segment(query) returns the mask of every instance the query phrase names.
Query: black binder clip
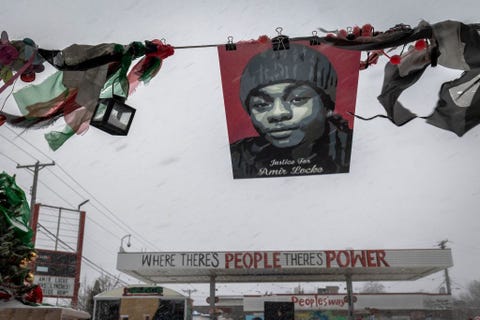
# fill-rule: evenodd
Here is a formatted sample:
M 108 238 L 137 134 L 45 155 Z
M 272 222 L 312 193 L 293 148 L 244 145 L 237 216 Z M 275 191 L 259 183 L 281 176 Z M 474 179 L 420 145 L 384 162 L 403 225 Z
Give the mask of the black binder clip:
M 312 38 L 311 36 L 309 43 L 310 41 L 310 46 L 316 46 L 321 44 L 321 40 L 320 37 L 317 36 L 317 32 L 315 31 L 312 32 Z
M 225 44 L 226 51 L 235 51 L 236 49 L 236 45 L 237 44 L 233 43 L 233 37 L 231 36 L 229 36 L 227 37 L 228 41 L 226 45 Z
M 283 50 L 285 50 L 289 49 L 289 40 L 288 36 L 282 35 L 281 32 L 283 30 L 281 27 L 277 27 L 276 30 L 279 36 L 272 38 L 272 46 L 274 51 Z

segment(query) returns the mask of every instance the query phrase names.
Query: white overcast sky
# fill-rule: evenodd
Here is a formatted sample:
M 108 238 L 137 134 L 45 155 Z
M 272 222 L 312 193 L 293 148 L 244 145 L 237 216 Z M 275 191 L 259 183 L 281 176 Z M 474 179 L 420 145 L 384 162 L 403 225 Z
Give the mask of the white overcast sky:
M 63 127 L 61 120 L 52 128 L 24 132 L 6 125 L 0 127 L 0 170 L 17 175 L 17 182 L 27 193 L 32 183 L 32 173 L 15 165 L 56 162 L 56 166 L 47 167 L 40 172 L 37 201 L 44 204 L 74 208 L 87 198 L 91 201 L 83 207 L 87 211 L 84 256 L 116 275 L 116 256 L 122 236 L 132 232 L 132 251 L 289 250 L 435 248 L 439 241 L 448 239 L 455 265 L 450 269 L 454 295 L 463 291 L 470 280 L 480 280 L 480 220 L 478 216 L 480 201 L 480 127 L 476 127 L 460 138 L 453 133 L 436 128 L 419 119 L 399 128 L 384 119 L 355 121 L 351 173 L 338 175 L 232 180 L 229 149 L 217 52 L 216 48 L 177 50 L 174 55 L 166 59 L 160 72 L 147 86 L 140 86 L 127 102 L 138 110 L 128 137 L 111 136 L 92 127 L 85 135 L 74 137 L 56 152 L 50 151 L 43 135 L 50 130 Z M 480 2 L 472 0 L 337 1 L 259 1 L 225 0 L 182 1 L 124 0 L 110 1 L 19 0 L 3 2 L 0 12 L 0 27 L 8 32 L 11 39 L 31 38 L 43 49 L 62 49 L 72 44 L 127 43 L 162 38 L 175 47 L 226 43 L 229 35 L 236 41 L 255 39 L 261 35 L 276 36 L 276 27 L 283 27 L 283 34 L 293 37 L 308 36 L 319 27 L 334 29 L 370 23 L 381 32 L 401 22 L 415 26 L 423 19 L 432 23 L 449 19 L 472 23 L 479 22 Z M 401 102 L 421 115 L 428 115 L 434 108 L 441 83 L 455 79 L 461 72 L 438 67 L 429 69 L 417 84 L 402 95 Z M 385 112 L 375 97 L 380 93 L 386 59 L 382 57 L 378 64 L 360 73 L 356 113 L 367 117 Z M 387 291 L 419 291 L 436 292 L 443 284 L 443 273 L 438 273 L 421 280 L 405 283 L 385 282 Z M 298 283 L 269 285 L 219 285 L 219 294 L 252 294 L 265 291 L 286 292 Z M 184 284 L 174 287 L 179 290 L 196 289 L 195 303 L 203 303 L 209 286 Z M 82 278 L 91 281 L 100 275 L 84 264 Z M 4 111 L 19 113 L 11 96 L 5 103 Z M 302 284 L 307 290 L 326 284 Z M 49 67 L 39 78 L 45 77 L 54 71 Z M 136 281 L 121 273 L 121 279 L 130 282 Z M 0 100 L 3 105 L 8 94 L 3 93 Z

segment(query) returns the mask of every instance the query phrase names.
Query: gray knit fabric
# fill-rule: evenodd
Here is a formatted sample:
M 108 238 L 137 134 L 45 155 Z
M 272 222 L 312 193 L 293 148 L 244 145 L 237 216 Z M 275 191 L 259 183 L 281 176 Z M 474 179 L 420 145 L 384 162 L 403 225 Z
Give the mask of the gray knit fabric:
M 250 60 L 243 71 L 240 86 L 240 97 L 243 107 L 248 110 L 246 103 L 252 90 L 256 90 L 268 85 L 288 81 L 301 82 L 305 82 L 309 84 L 314 88 L 323 90 L 329 96 L 334 104 L 336 96 L 337 74 L 329 60 L 321 53 L 306 46 L 292 43 L 291 42 L 290 49 L 275 51 L 272 49 L 259 53 Z

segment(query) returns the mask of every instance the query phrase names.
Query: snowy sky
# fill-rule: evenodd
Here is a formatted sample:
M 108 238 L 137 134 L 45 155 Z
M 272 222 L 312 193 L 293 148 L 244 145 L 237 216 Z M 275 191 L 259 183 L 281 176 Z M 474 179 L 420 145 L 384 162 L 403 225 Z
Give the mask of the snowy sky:
M 91 201 L 83 206 L 88 215 L 85 234 L 84 256 L 115 275 L 116 255 L 123 235 L 132 234 L 131 251 L 315 250 L 353 248 L 358 249 L 436 248 L 441 240 L 447 239 L 455 264 L 450 270 L 454 295 L 460 293 L 470 281 L 480 279 L 480 221 L 477 208 L 480 204 L 480 170 L 475 169 L 480 157 L 480 127 L 476 127 L 460 138 L 417 119 L 400 128 L 383 119 L 355 122 L 350 173 L 338 175 L 232 180 L 229 149 L 217 52 L 216 48 L 198 49 L 180 49 L 164 61 L 161 71 L 147 86 L 140 86 L 127 102 L 138 110 L 128 137 L 111 136 L 92 127 L 84 136 L 75 136 L 56 152 L 51 151 L 43 137 L 46 132 L 64 126 L 61 121 L 51 128 L 24 132 L 6 125 L 0 127 L 0 170 L 17 175 L 17 182 L 27 193 L 32 183 L 32 173 L 15 166 L 55 161 L 56 165 L 44 168 L 40 173 L 37 201 L 48 205 L 75 208 L 87 198 Z M 122 0 L 108 1 L 17 0 L 4 3 L 0 12 L 0 26 L 13 39 L 31 38 L 43 49 L 62 49 L 72 44 L 127 43 L 162 38 L 174 47 L 226 43 L 229 35 L 236 41 L 256 39 L 261 35 L 276 36 L 277 26 L 289 37 L 309 36 L 319 27 L 334 29 L 370 23 L 378 30 L 385 30 L 399 23 L 416 26 L 422 19 L 432 23 L 449 19 L 477 24 L 480 4 L 477 0 L 371 1 L 257 1 L 219 0 L 185 1 Z M 458 78 L 460 71 L 438 67 L 429 69 L 417 84 L 402 95 L 401 101 L 420 115 L 428 115 L 434 108 L 441 83 Z M 378 64 L 360 73 L 356 113 L 367 117 L 384 112 L 376 97 L 380 92 L 386 58 L 381 58 Z M 437 292 L 443 284 L 443 272 L 418 281 L 385 283 L 387 291 L 418 291 Z M 218 285 L 218 294 L 253 294 L 267 291 L 288 292 L 297 284 L 274 284 Z M 180 290 L 196 289 L 194 303 L 204 303 L 209 285 L 186 285 L 170 286 Z M 0 95 L 3 110 L 18 113 L 14 100 L 7 97 L 8 90 Z M 93 280 L 100 274 L 83 263 L 82 279 Z M 330 284 L 303 284 L 307 290 Z M 54 71 L 50 66 L 38 79 L 43 79 Z M 121 274 L 121 279 L 134 283 L 134 279 Z

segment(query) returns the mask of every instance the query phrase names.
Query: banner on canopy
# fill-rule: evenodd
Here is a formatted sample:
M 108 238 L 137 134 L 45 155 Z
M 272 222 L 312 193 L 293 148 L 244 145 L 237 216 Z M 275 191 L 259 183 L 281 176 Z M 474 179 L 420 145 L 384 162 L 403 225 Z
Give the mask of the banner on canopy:
M 234 179 L 345 173 L 349 172 L 355 108 L 360 59 L 360 52 L 343 50 L 327 45 L 310 45 L 307 41 L 291 42 L 288 49 L 273 50 L 271 42 L 265 43 L 256 41 L 236 44 L 236 50 L 227 50 L 227 46 L 219 46 L 218 50 L 233 173 Z

